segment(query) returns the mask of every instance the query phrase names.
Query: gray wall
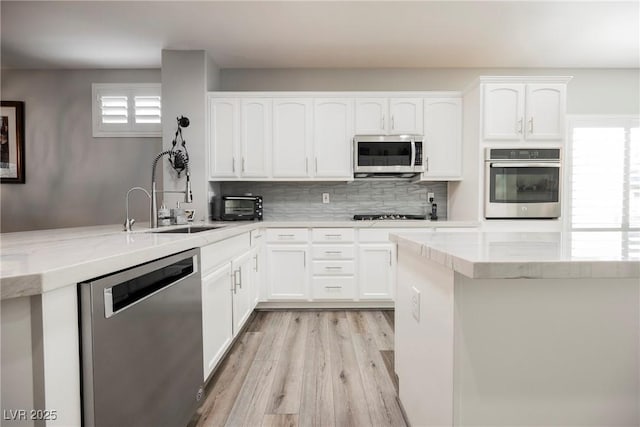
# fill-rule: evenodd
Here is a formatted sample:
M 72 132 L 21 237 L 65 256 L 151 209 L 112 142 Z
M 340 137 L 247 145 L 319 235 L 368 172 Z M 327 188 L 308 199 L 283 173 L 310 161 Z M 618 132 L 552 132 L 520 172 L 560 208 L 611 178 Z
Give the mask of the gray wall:
M 269 220 L 303 219 L 318 220 L 349 220 L 356 214 L 396 213 L 422 215 L 431 212 L 430 204 L 427 203 L 427 192 L 434 192 L 435 201 L 438 205 L 438 219 L 446 219 L 447 186 L 445 182 L 429 182 L 414 184 L 407 181 L 390 181 L 358 180 L 350 183 L 308 183 L 228 182 L 221 183 L 222 194 L 242 195 L 248 193 L 262 196 L 264 204 L 264 219 Z M 330 204 L 322 204 L 322 193 L 330 193 Z
M 161 147 L 161 138 L 92 138 L 91 83 L 113 83 L 160 82 L 160 70 L 61 70 L 57 71 L 35 70 L 3 70 L 1 82 L 2 100 L 25 101 L 26 184 L 0 184 L 1 210 L 1 231 L 6 232 L 90 225 L 124 223 L 125 213 L 125 194 L 131 186 L 150 187 L 151 162 Z M 148 220 L 148 199 L 140 191 L 131 194 L 133 216 L 140 221 Z
M 249 91 L 254 90 L 293 91 L 302 90 L 333 91 L 352 90 L 356 91 L 397 90 L 463 90 L 480 75 L 562 75 L 575 76 L 568 86 L 568 114 L 640 114 L 640 69 L 499 69 L 457 68 L 455 69 L 225 69 L 221 70 L 221 90 Z
M 177 126 L 176 117 L 185 116 L 190 119 L 190 126 L 182 131 L 189 154 L 190 161 L 189 165 L 192 179 L 193 203 L 183 205 L 196 210 L 195 216 L 196 220 L 207 219 L 208 195 L 209 188 L 206 179 L 206 115 L 205 92 L 218 84 L 218 69 L 203 50 L 162 50 L 162 59 L 163 137 L 163 150 L 170 150 Z M 163 161 L 164 169 L 164 189 L 184 191 L 186 183 L 184 174 L 178 179 L 167 161 Z M 159 197 L 159 201 L 163 199 L 168 207 L 174 207 L 177 201 L 184 202 L 184 195 L 166 193 L 165 197 Z

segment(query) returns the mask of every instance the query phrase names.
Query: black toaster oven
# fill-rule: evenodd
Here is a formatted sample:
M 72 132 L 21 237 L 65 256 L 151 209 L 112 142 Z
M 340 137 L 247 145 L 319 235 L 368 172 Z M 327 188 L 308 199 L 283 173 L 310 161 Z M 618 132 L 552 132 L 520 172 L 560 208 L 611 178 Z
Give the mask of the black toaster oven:
M 245 195 L 241 196 L 229 195 L 223 195 L 221 200 L 220 217 L 221 220 L 263 220 L 263 200 L 261 196 L 249 196 Z

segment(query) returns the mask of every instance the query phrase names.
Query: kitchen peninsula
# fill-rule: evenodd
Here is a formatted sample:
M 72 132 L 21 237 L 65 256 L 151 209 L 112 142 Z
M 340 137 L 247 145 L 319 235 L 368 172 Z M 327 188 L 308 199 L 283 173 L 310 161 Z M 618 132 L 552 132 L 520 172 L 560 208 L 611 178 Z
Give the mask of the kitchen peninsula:
M 607 232 L 537 233 L 475 232 L 453 233 L 415 233 L 393 234 L 390 239 L 398 244 L 398 270 L 396 300 L 396 371 L 399 377 L 399 396 L 412 425 L 437 426 L 485 425 L 500 426 L 525 425 L 596 425 L 623 426 L 640 425 L 640 254 L 634 246 L 640 233 Z

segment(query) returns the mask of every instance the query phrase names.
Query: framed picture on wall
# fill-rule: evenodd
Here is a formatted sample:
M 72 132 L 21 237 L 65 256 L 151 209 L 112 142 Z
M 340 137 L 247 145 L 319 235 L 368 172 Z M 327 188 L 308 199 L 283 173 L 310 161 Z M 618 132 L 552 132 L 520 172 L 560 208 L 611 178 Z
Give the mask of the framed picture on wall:
M 24 114 L 24 102 L 18 101 L 1 101 L 0 122 L 0 183 L 25 183 L 25 142 L 24 137 L 25 133 Z

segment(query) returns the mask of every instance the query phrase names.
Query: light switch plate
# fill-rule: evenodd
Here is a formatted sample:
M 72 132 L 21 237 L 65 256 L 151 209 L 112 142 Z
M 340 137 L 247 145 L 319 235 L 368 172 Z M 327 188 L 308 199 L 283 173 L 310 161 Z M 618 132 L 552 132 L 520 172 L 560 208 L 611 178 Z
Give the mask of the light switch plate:
M 329 193 L 322 193 L 322 203 L 324 204 L 326 204 L 330 203 L 330 197 Z
M 416 321 L 419 322 L 420 320 L 420 291 L 414 287 L 412 287 L 411 290 L 411 304 L 412 314 Z
M 430 202 L 435 200 L 434 193 L 432 192 L 428 192 L 427 195 L 427 201 Z

